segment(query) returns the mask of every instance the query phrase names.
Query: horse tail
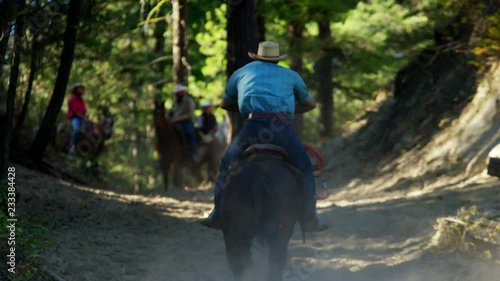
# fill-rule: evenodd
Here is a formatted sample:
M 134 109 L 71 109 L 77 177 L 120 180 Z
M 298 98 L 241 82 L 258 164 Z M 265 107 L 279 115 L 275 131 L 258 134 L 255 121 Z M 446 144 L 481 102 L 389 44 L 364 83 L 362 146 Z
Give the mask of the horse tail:
M 254 220 L 255 219 L 254 225 L 265 225 L 266 223 L 267 212 L 264 211 L 264 207 L 263 196 L 261 192 L 261 185 L 255 187 L 252 192 L 255 214 Z M 270 234 L 268 229 L 264 226 L 257 234 L 257 240 L 262 243 L 260 244 L 265 244 L 268 240 Z
M 271 228 L 276 225 L 271 222 L 270 219 L 274 214 L 278 214 L 280 212 L 279 207 L 275 204 L 277 198 L 272 197 L 276 197 L 266 184 L 266 182 L 262 182 L 261 184 L 255 185 L 252 194 L 255 213 L 255 224 L 262 226 L 261 231 L 257 233 L 257 237 L 258 241 L 265 243 L 268 241 L 277 230 Z M 301 199 L 302 197 L 301 203 L 298 207 L 298 220 L 302 235 L 303 242 L 305 243 L 305 212 L 304 210 L 305 206 L 303 182 L 303 175 L 292 165 L 285 161 L 280 161 L 279 164 L 282 165 L 292 173 L 296 180 L 296 186 Z

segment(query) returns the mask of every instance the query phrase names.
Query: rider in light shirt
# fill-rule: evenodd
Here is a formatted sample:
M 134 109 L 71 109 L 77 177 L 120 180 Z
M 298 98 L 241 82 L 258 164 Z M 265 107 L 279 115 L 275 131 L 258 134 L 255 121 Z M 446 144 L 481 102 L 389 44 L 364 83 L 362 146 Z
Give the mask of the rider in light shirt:
M 249 52 L 249 56 L 255 60 L 234 72 L 227 83 L 225 93 L 221 102 L 221 107 L 229 111 L 240 112 L 242 116 L 246 120 L 242 129 L 227 150 L 221 161 L 219 175 L 215 183 L 215 207 L 209 217 L 201 222 L 204 226 L 221 229 L 221 199 L 225 178 L 228 174 L 229 165 L 240 158 L 247 147 L 255 143 L 268 143 L 283 147 L 289 156 L 289 161 L 302 173 L 304 180 L 306 231 L 322 231 L 329 227 L 321 223 L 316 211 L 315 185 L 312 165 L 303 145 L 295 134 L 291 126 L 291 119 L 295 113 L 301 113 L 309 111 L 316 107 L 316 103 L 299 74 L 292 70 L 276 64 L 287 56 L 280 55 L 278 43 L 266 41 L 260 43 L 257 55 Z

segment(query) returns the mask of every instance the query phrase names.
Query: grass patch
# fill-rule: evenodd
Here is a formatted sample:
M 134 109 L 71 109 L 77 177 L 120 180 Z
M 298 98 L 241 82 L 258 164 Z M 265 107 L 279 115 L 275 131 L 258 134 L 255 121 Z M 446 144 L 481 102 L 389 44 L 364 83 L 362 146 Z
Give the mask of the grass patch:
M 52 246 L 52 242 L 48 238 L 48 233 L 49 229 L 53 228 L 55 224 L 48 216 L 37 210 L 21 211 L 17 208 L 15 213 L 17 221 L 15 223 L 15 244 L 11 245 L 7 243 L 10 233 L 6 227 L 1 227 L 0 236 L 0 253 L 5 258 L 10 252 L 10 247 L 15 247 L 15 274 L 9 273 L 5 276 L 0 275 L 0 279 L 5 278 L 12 281 L 37 281 L 54 280 L 45 274 L 41 260 L 41 254 L 46 250 Z M 0 203 L 1 207 L 0 214 L 0 221 L 7 223 L 6 206 L 5 194 L 7 190 L 4 184 L 0 184 L 1 192 L 1 196 Z M 5 271 L 7 264 L 3 264 L 0 268 Z

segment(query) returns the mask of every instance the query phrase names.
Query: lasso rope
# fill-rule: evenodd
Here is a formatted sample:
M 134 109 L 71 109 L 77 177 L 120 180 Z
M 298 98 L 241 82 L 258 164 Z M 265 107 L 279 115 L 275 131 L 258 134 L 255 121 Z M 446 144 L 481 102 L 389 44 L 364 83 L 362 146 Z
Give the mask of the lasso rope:
M 320 175 L 320 178 L 322 182 L 323 190 L 322 194 L 316 194 L 316 198 L 319 199 L 326 199 L 329 195 L 324 177 L 324 169 L 326 165 L 326 158 L 318 149 L 313 146 L 309 144 L 304 144 L 304 147 L 307 153 L 308 153 L 314 158 L 316 163 L 314 167 L 314 171 L 319 171 Z

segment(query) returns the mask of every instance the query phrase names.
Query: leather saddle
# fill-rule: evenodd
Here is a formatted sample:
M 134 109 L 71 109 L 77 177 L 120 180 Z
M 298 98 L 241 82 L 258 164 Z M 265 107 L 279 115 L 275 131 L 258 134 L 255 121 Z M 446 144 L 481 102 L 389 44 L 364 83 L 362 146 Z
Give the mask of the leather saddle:
M 284 159 L 284 160 L 288 160 L 288 155 L 284 148 L 280 146 L 271 144 L 254 144 L 250 146 L 244 151 L 244 156 L 258 155 L 264 154 L 277 156 Z

